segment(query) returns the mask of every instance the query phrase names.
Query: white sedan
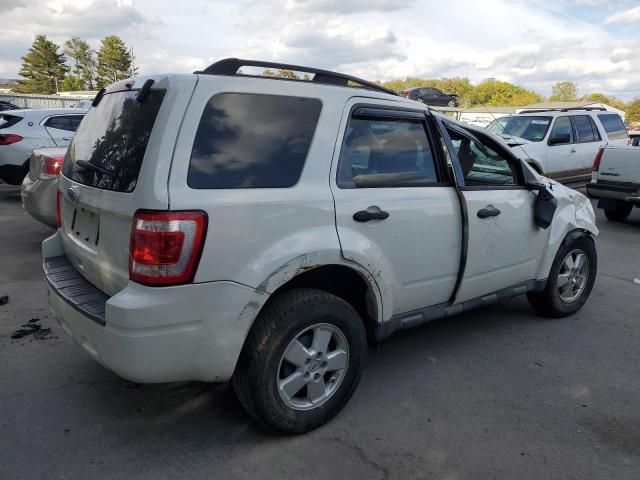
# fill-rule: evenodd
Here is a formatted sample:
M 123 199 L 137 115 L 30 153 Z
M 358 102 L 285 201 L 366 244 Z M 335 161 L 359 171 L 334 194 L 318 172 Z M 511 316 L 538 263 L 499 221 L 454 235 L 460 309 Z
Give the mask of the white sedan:
M 7 111 L 0 113 L 0 179 L 10 184 L 19 185 L 29 170 L 29 160 L 33 150 L 42 147 L 67 146 L 87 110 L 83 109 L 63 108 L 59 109 L 36 109 Z

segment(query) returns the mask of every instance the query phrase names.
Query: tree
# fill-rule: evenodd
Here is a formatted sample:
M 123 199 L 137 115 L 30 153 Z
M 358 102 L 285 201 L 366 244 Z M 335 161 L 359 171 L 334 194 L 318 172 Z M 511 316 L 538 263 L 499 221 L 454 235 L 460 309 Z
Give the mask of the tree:
M 60 91 L 80 91 L 85 90 L 85 83 L 84 79 L 78 76 L 74 75 L 70 75 L 65 77 L 63 81 L 59 86 Z
M 615 97 L 596 92 L 597 93 L 592 93 L 581 98 L 582 101 L 589 102 L 595 102 L 607 104 L 624 111 L 628 106 L 622 101 Z
M 275 72 L 269 69 L 265 69 L 262 73 L 262 76 L 269 77 L 283 78 L 292 79 L 301 79 L 294 71 L 284 69 L 280 69 Z
M 131 53 L 123 41 L 117 36 L 107 36 L 102 40 L 100 48 L 98 52 L 97 79 L 97 87 L 101 88 L 109 84 L 137 74 L 137 68 L 132 72 L 132 57 Z
M 521 106 L 542 101 L 542 96 L 534 92 L 510 83 L 491 78 L 483 81 L 479 84 L 475 86 L 469 96 L 470 103 L 475 106 L 477 105 L 498 106 Z
M 95 87 L 96 65 L 95 51 L 91 49 L 87 42 L 77 37 L 72 38 L 64 43 L 64 53 L 74 60 L 74 66 L 72 70 L 75 77 L 81 79 L 83 86 L 77 90 L 82 90 L 86 88 L 93 90 Z M 77 79 L 74 83 L 77 84 Z
M 34 93 L 50 94 L 58 92 L 58 82 L 62 82 L 68 69 L 65 64 L 66 58 L 63 54 L 58 53 L 59 46 L 48 40 L 45 35 L 36 35 L 34 42 L 26 55 L 22 57 L 22 65 L 19 71 L 19 75 L 25 79 L 18 80 L 18 85 L 13 91 L 20 93 Z
M 640 123 L 640 97 L 637 97 L 631 102 L 627 105 L 626 112 L 626 118 L 629 122 L 634 123 Z
M 552 86 L 552 94 L 549 98 L 549 101 L 562 102 L 568 102 L 577 100 L 578 96 L 578 87 L 576 83 L 568 81 L 562 81 L 564 82 L 559 82 Z

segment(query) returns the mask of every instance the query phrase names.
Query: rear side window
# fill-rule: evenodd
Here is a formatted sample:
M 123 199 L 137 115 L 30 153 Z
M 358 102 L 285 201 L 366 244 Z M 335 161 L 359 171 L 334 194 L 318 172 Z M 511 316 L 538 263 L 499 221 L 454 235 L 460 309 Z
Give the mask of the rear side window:
M 601 122 L 609 139 L 624 139 L 628 138 L 627 132 L 623 122 L 619 115 L 615 114 L 598 114 L 598 118 Z
M 74 181 L 97 188 L 121 192 L 130 192 L 134 190 L 152 129 L 165 94 L 165 90 L 151 90 L 145 101 L 141 103 L 136 100 L 139 90 L 130 90 L 105 94 L 98 105 L 90 109 L 83 119 L 69 147 L 63 167 L 63 174 Z
M 584 115 L 573 116 L 577 134 L 577 141 L 581 143 L 600 141 L 601 140 L 600 135 L 591 117 Z
M 57 116 L 51 117 L 47 119 L 44 125 L 49 128 L 57 129 L 67 131 L 76 131 L 77 125 L 74 126 L 72 123 L 71 116 L 64 116 Z
M 338 168 L 338 187 L 343 188 L 373 188 L 414 187 L 433 185 L 438 182 L 432 148 L 426 133 L 424 123 L 416 120 L 352 118 L 346 131 Z
M 6 114 L 0 114 L 0 129 L 8 128 L 20 122 L 23 118 L 24 117 L 14 115 Z
M 319 99 L 273 95 L 233 93 L 225 93 L 213 96 L 206 105 L 197 130 L 192 150 L 187 182 L 189 187 L 197 189 L 279 188 L 291 187 L 298 182 L 316 129 L 322 106 Z

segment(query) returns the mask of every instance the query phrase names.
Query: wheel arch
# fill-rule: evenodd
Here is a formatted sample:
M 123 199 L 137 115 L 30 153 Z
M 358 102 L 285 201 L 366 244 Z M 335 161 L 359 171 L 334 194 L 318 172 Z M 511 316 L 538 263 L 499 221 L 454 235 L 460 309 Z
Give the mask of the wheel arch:
M 381 296 L 377 284 L 371 274 L 357 264 L 333 263 L 320 265 L 298 266 L 293 277 L 284 279 L 275 289 L 256 317 L 256 319 L 269 303 L 281 293 L 299 288 L 309 288 L 321 290 L 339 297 L 351 305 L 358 313 L 363 322 L 369 338 L 373 339 L 377 327 L 382 320 L 382 309 Z

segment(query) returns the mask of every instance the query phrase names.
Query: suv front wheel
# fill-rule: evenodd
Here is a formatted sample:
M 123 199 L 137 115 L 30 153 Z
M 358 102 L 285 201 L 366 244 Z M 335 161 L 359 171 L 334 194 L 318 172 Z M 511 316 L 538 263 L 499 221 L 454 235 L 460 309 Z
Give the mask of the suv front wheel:
M 360 378 L 366 353 L 366 331 L 358 313 L 344 300 L 323 291 L 308 289 L 286 291 L 272 299 L 258 317 L 247 338 L 232 380 L 237 397 L 251 415 L 268 428 L 287 433 L 302 433 L 321 426 L 337 414 L 350 398 Z
M 540 292 L 529 292 L 527 297 L 531 305 L 544 315 L 550 317 L 562 317 L 570 315 L 578 311 L 584 304 L 588 298 L 595 282 L 597 270 L 597 255 L 593 239 L 585 234 L 575 238 L 566 240 L 558 251 L 551 268 L 545 289 Z

